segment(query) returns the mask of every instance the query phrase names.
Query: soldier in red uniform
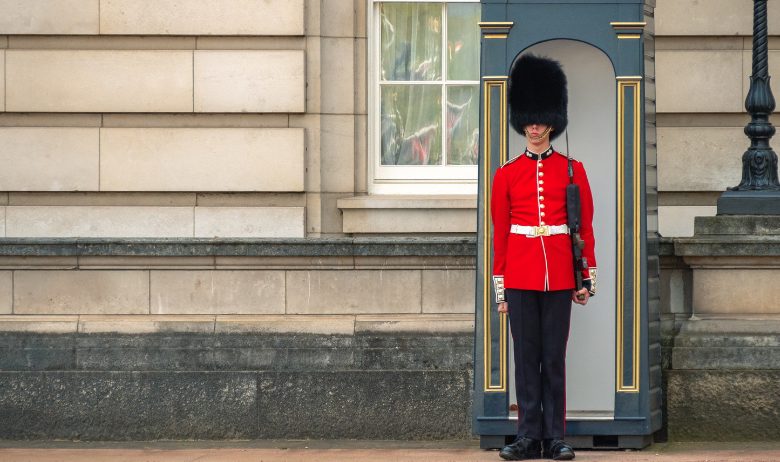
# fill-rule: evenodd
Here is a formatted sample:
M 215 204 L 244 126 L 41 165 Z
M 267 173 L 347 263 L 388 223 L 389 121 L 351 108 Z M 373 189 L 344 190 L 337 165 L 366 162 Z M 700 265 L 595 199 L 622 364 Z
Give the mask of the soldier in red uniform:
M 572 301 L 583 306 L 595 292 L 596 265 L 592 224 L 593 203 L 589 184 L 583 164 L 552 148 L 550 141 L 560 135 L 567 126 L 567 101 L 566 78 L 558 62 L 531 55 L 522 55 L 511 69 L 509 87 L 510 121 L 513 128 L 527 138 L 526 151 L 498 168 L 493 180 L 491 206 L 494 235 L 494 261 L 493 276 L 499 312 L 508 312 L 514 348 L 515 378 L 519 416 L 517 439 L 498 453 L 505 460 L 519 460 L 545 458 L 556 460 L 574 460 L 574 450 L 563 441 L 565 430 L 565 361 Z M 584 288 L 576 292 L 572 241 L 567 224 L 566 187 L 572 182 L 579 186 L 581 206 L 580 231 L 584 246 L 582 253 L 591 267 L 582 271 Z

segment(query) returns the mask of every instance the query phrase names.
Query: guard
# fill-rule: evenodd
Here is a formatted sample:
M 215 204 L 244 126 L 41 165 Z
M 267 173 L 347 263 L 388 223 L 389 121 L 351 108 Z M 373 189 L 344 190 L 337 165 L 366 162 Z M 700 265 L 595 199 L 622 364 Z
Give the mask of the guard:
M 540 459 L 570 460 L 576 457 L 571 447 L 564 442 L 566 401 L 565 380 L 565 361 L 572 301 L 584 306 L 596 290 L 596 265 L 592 224 L 593 202 L 585 169 L 581 163 L 555 150 L 549 141 L 561 135 L 567 125 L 567 101 L 566 78 L 558 62 L 527 54 L 517 59 L 510 72 L 509 85 L 510 125 L 526 138 L 526 151 L 500 167 L 494 177 L 491 198 L 491 212 L 494 229 L 494 257 L 493 280 L 499 312 L 508 312 L 514 348 L 515 380 L 519 413 L 517 439 L 499 452 L 500 457 L 506 460 Z M 579 217 L 567 215 L 567 205 L 570 212 L 579 210 Z

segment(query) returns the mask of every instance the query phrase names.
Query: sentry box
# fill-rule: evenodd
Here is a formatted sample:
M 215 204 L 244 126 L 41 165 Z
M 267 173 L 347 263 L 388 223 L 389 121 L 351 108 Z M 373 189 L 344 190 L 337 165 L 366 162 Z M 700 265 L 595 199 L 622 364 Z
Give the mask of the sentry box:
M 508 124 L 507 89 L 509 68 L 520 54 L 528 51 L 560 61 L 567 75 L 569 96 L 568 137 L 561 135 L 552 143 L 555 149 L 585 163 L 595 202 L 594 225 L 598 266 L 598 294 L 584 307 L 574 305 L 567 357 L 567 441 L 577 447 L 642 448 L 662 426 L 661 358 L 658 279 L 657 186 L 655 138 L 655 105 L 653 29 L 654 0 L 482 0 L 481 75 L 478 246 L 473 425 L 483 448 L 499 448 L 516 435 L 517 416 L 511 342 L 507 315 L 498 313 L 492 293 L 492 226 L 489 211 L 491 182 L 497 167 L 524 151 L 524 141 Z

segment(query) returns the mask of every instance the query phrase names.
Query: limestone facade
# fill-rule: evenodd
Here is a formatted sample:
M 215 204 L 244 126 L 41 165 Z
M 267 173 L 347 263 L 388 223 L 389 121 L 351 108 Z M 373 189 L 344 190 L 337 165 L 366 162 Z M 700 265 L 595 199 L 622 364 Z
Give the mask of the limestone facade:
M 363 0 L 306 0 L 260 2 L 245 0 L 191 2 L 182 13 L 180 2 L 131 0 L 47 1 L 1 0 L 0 13 L 0 182 L 3 237 L 122 237 L 177 238 L 318 237 L 327 235 L 474 233 L 475 197 L 441 195 L 395 196 L 369 195 L 368 165 L 373 158 L 368 145 L 367 62 L 367 2 Z M 750 70 L 751 1 L 721 0 L 710 2 L 657 0 L 655 28 L 657 107 L 659 229 L 664 237 L 692 235 L 694 215 L 713 215 L 718 193 L 739 180 L 741 154 L 748 144 L 741 130 L 747 119 L 743 106 Z M 770 15 L 770 74 L 780 75 L 779 15 Z M 770 11 L 780 8 L 777 0 L 769 0 Z M 777 78 L 771 83 L 779 95 Z
M 377 33 L 369 20 L 370 0 L 0 0 L 0 238 L 13 241 L 34 240 L 40 247 L 57 240 L 105 242 L 141 239 L 202 243 L 211 240 L 246 242 L 301 239 L 472 236 L 476 233 L 477 196 L 451 194 L 371 195 L 370 164 L 376 159 L 369 146 L 372 116 L 369 112 L 369 35 Z M 476 259 L 461 255 L 294 254 L 286 256 L 198 253 L 169 255 L 150 250 L 139 253 L 61 254 L 46 251 L 0 256 L 0 332 L 74 333 L 253 332 L 353 335 L 362 332 L 472 333 Z M 741 131 L 748 120 L 744 107 L 751 62 L 752 4 L 750 0 L 657 0 L 655 11 L 655 60 L 647 63 L 655 72 L 657 139 L 658 227 L 662 237 L 692 236 L 695 216 L 714 215 L 718 193 L 739 182 L 742 153 L 749 143 Z M 668 265 L 662 270 L 664 313 L 684 316 L 690 307 L 689 267 Z M 774 94 L 780 97 L 780 0 L 769 0 L 769 58 Z M 730 316 L 745 309 L 707 298 L 707 285 L 722 285 L 733 277 L 726 271 L 708 273 L 691 298 L 715 314 Z M 778 314 L 771 296 L 753 289 L 771 286 L 775 272 L 767 270 L 756 283 L 739 285 L 744 300 L 762 314 Z

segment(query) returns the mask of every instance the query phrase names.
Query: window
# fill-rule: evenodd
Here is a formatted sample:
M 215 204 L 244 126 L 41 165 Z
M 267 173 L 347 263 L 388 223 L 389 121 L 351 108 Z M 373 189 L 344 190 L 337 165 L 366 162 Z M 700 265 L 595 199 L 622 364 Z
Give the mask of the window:
M 369 125 L 369 159 L 373 193 L 403 193 L 476 194 L 479 123 L 479 101 L 480 3 L 472 1 L 372 1 L 371 17 L 372 27 L 369 58 Z

